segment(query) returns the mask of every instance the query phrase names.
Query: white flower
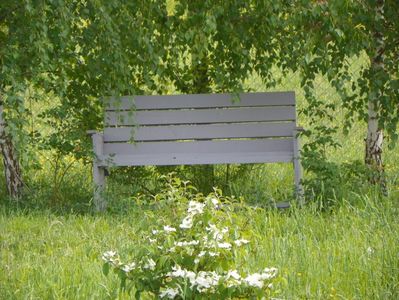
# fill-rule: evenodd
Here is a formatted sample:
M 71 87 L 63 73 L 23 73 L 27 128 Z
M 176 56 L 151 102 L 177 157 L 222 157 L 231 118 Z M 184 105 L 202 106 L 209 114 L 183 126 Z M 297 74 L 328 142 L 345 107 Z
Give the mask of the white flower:
M 372 247 L 368 247 L 367 250 L 368 255 L 372 255 L 374 253 L 374 249 Z
M 273 278 L 276 276 L 278 271 L 277 268 L 265 268 L 262 274 L 261 274 L 263 279 L 266 280 Z
M 159 233 L 159 230 L 154 230 L 156 229 L 152 230 L 152 234 L 155 235 Z
M 252 287 L 262 288 L 264 284 L 262 276 L 258 273 L 253 273 L 255 274 L 248 275 L 244 280 L 245 283 Z
M 220 231 L 216 226 L 216 225 L 210 223 L 208 227 L 206 227 L 206 230 L 212 234 L 214 240 L 220 240 L 222 239 L 224 234 L 228 232 L 228 228 L 226 227 L 224 228 Z
M 109 263 L 115 266 L 120 266 L 121 264 L 119 257 L 116 251 L 108 251 L 104 253 L 103 252 L 102 258 L 104 261 Z
M 104 261 L 109 262 L 116 258 L 117 256 L 117 252 L 115 251 L 108 251 L 103 253 L 102 258 Z
M 192 271 L 187 271 L 189 270 L 183 269 L 179 265 L 172 267 L 172 271 L 166 274 L 166 276 L 177 278 L 181 278 L 188 279 L 191 285 L 191 288 L 196 288 L 198 292 L 202 293 L 203 292 L 207 291 L 213 287 L 219 284 L 221 276 L 215 272 L 211 272 L 201 271 L 197 274 Z
M 216 198 L 211 198 L 210 200 L 212 203 L 215 209 L 219 209 L 220 208 L 220 204 L 218 199 Z
M 202 214 L 204 209 L 205 205 L 206 204 L 195 201 L 190 201 L 188 205 L 188 209 L 187 211 L 189 215 L 193 216 L 197 214 Z
M 188 216 L 184 218 L 182 222 L 179 226 L 180 228 L 184 229 L 188 229 L 192 228 L 193 224 L 193 220 L 191 216 Z
M 219 243 L 217 244 L 219 248 L 223 249 L 227 249 L 227 250 L 231 249 L 232 245 L 230 243 L 224 242 L 223 243 Z
M 178 289 L 175 289 L 169 288 L 161 292 L 159 296 L 160 296 L 160 298 L 174 299 L 179 293 Z
M 184 278 L 186 273 L 185 270 L 181 269 L 181 267 L 179 266 L 173 266 L 172 269 L 173 271 L 166 274 L 166 276 L 173 277 L 177 277 L 177 278 L 181 277 Z
M 240 274 L 236 271 L 238 270 L 229 270 L 226 276 L 226 279 L 232 278 L 236 280 L 240 280 L 241 278 Z
M 167 225 L 163 227 L 164 231 L 167 232 L 176 232 L 176 229 L 170 226 Z
M 226 275 L 225 279 L 227 284 L 227 287 L 231 287 L 241 285 L 241 277 L 239 273 L 235 270 L 230 270 Z
M 249 241 L 245 239 L 238 239 L 240 240 L 235 240 L 234 243 L 238 246 L 244 245 L 249 243 Z
M 191 287 L 196 287 L 196 288 L 200 293 L 204 292 L 208 290 L 214 286 L 218 285 L 220 278 L 220 277 L 217 273 L 213 272 L 208 272 L 202 271 L 197 274 L 197 276 L 193 282 L 192 281 Z
M 183 269 L 179 266 L 178 265 L 173 267 L 172 268 L 172 272 L 167 273 L 166 276 L 178 278 L 187 278 L 190 282 L 191 284 L 195 279 L 196 275 L 194 272 Z
M 148 258 L 146 265 L 145 263 L 143 267 L 144 269 L 155 270 L 156 264 L 154 260 L 150 258 L 149 260 Z
M 219 256 L 219 253 L 210 251 L 206 252 L 208 251 L 201 251 L 198 255 L 198 257 L 202 257 L 206 255 L 207 254 L 211 257 Z
M 196 275 L 193 271 L 187 271 L 186 269 L 186 272 L 185 277 L 191 282 L 189 283 L 193 283 L 195 279 Z
M 216 227 L 217 226 L 211 223 L 210 222 L 208 227 L 206 227 L 206 228 L 207 231 L 211 232 L 218 231 L 218 228 Z
M 124 265 L 122 268 L 123 271 L 127 273 L 128 273 L 135 269 L 136 268 L 136 264 L 137 263 L 133 262 L 132 263 Z
M 263 272 L 264 273 L 255 273 L 247 276 L 244 280 L 244 282 L 253 287 L 262 288 L 264 284 L 264 281 L 274 278 L 277 274 L 277 269 L 275 268 L 265 268 Z
M 198 245 L 199 243 L 199 241 L 197 240 L 192 240 L 194 241 L 185 242 L 187 241 L 179 242 L 175 242 L 175 246 L 183 247 L 190 246 Z

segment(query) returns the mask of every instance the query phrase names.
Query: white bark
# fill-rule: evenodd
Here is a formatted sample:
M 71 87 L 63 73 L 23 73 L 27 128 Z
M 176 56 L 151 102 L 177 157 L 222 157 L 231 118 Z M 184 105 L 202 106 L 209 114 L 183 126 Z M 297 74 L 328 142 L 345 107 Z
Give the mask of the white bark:
M 12 198 L 17 199 L 21 196 L 24 184 L 22 178 L 22 174 L 16 151 L 13 144 L 12 139 L 10 135 L 6 133 L 6 124 L 3 118 L 3 107 L 4 106 L 0 105 L 0 148 L 2 153 L 3 159 L 4 171 L 6 182 L 7 189 L 8 193 Z
M 365 161 L 367 165 L 371 166 L 376 169 L 382 171 L 383 165 L 382 159 L 383 147 L 383 131 L 379 128 L 378 119 L 378 115 L 376 110 L 375 105 L 372 101 L 369 101 L 368 106 L 368 129 L 366 141 Z
M 377 105 L 379 98 L 383 92 L 379 86 L 375 87 L 374 82 L 370 82 L 370 90 L 376 98 L 369 98 L 368 107 L 368 129 L 367 136 L 365 140 L 365 163 L 372 171 L 372 177 L 370 178 L 370 182 L 376 184 L 380 184 L 385 194 L 386 192 L 386 185 L 384 175 L 384 170 L 382 157 L 383 151 L 383 131 L 379 126 L 378 106 Z M 379 72 L 384 70 L 384 56 L 385 44 L 383 32 L 381 30 L 381 22 L 384 22 L 384 8 L 385 0 L 377 0 L 375 4 L 375 25 L 373 35 L 376 46 L 374 50 L 374 56 L 371 62 L 371 71 L 378 77 Z

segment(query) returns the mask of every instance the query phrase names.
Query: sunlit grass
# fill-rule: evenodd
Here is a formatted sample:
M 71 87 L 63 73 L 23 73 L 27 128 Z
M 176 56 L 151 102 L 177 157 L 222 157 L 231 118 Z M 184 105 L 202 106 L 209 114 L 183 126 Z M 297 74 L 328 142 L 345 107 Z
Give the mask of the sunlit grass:
M 332 213 L 322 213 L 311 206 L 304 209 L 295 209 L 288 211 L 259 211 L 249 222 L 248 227 L 258 242 L 254 247 L 253 256 L 241 258 L 242 262 L 255 269 L 260 265 L 277 266 L 283 279 L 275 288 L 276 297 L 284 299 L 397 299 L 399 295 L 399 222 L 397 218 L 399 206 L 396 200 L 397 193 L 382 203 L 377 197 L 371 198 L 355 195 L 356 199 L 348 199 L 348 203 Z M 117 249 L 123 254 L 133 253 L 136 245 L 145 242 L 139 238 L 139 233 L 151 226 L 150 221 L 143 218 L 142 211 L 132 210 L 126 215 L 56 215 L 48 211 L 7 213 L 3 210 L 0 215 L 0 299 L 114 299 L 118 297 L 118 280 L 116 276 L 103 276 L 101 272 L 101 254 L 108 249 Z M 162 212 L 153 212 L 157 215 L 166 215 Z M 355 207 L 350 202 L 358 202 Z

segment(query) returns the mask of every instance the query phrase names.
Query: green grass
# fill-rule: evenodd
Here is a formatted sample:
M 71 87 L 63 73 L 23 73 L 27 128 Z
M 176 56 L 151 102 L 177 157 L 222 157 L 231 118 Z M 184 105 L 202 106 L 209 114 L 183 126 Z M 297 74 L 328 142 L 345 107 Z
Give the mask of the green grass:
M 253 255 L 241 258 L 243 262 L 255 270 L 261 265 L 277 267 L 283 280 L 275 287 L 276 297 L 284 299 L 399 299 L 399 221 L 397 217 L 399 212 L 398 193 L 381 202 L 379 197 L 368 198 L 354 195 L 351 201 L 357 204 L 352 206 L 349 202 L 330 213 L 321 212 L 313 207 L 282 212 L 272 210 L 266 211 L 260 210 L 253 219 L 248 220 L 251 229 L 259 241 L 253 248 Z M 103 252 L 110 249 L 118 249 L 123 255 L 135 250 L 135 245 L 145 242 L 139 239 L 139 233 L 149 227 L 151 221 L 143 218 L 142 210 L 131 209 L 127 214 L 89 215 L 57 215 L 48 211 L 11 211 L 3 207 L 0 214 L 0 299 L 101 299 L 130 298 L 118 292 L 118 279 L 114 276 L 105 277 L 101 272 L 102 263 L 100 257 Z

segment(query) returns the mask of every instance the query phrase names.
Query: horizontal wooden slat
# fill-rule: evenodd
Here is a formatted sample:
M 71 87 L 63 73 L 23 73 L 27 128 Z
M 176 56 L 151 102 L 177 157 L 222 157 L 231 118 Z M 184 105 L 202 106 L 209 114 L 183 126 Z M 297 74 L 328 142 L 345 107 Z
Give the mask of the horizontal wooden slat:
M 100 166 L 135 166 L 158 165 L 184 165 L 207 164 L 217 164 L 240 163 L 261 163 L 284 162 L 291 162 L 293 158 L 293 152 L 268 152 L 266 153 L 226 153 L 222 155 L 220 154 L 207 153 L 203 154 L 195 153 L 190 154 L 184 153 L 170 153 L 147 155 L 132 155 L 102 156 L 99 163 Z
M 133 140 L 136 141 L 150 141 L 173 140 L 209 139 L 244 138 L 279 137 L 286 137 L 293 136 L 295 125 L 294 121 L 287 123 L 271 123 L 219 124 L 197 125 L 172 125 L 152 126 L 113 128 L 104 128 L 104 142 L 117 142 Z
M 291 152 L 293 151 L 293 138 L 285 138 L 283 139 L 267 139 L 245 140 L 199 141 L 175 142 L 141 142 L 133 144 L 127 143 L 104 143 L 103 153 L 106 155 L 110 154 L 123 155 L 150 155 L 159 154 L 164 155 L 181 153 L 179 154 L 199 155 L 208 153 L 217 154 L 221 159 L 224 155 L 231 154 L 240 154 L 255 153 L 262 154 L 266 153 Z
M 129 96 L 117 98 L 112 98 L 104 99 L 106 102 L 106 110 L 128 110 L 135 107 L 137 110 L 160 109 L 191 108 L 210 108 L 219 107 L 262 106 L 289 105 L 295 105 L 295 99 L 294 92 L 270 92 L 266 93 L 239 93 L 240 101 L 234 104 L 232 94 L 202 94 L 180 95 L 146 96 Z
M 113 111 L 106 112 L 105 117 L 105 122 L 106 126 L 141 125 L 185 124 L 197 124 L 218 123 L 241 122 L 272 121 L 287 121 L 296 119 L 295 106 L 285 106 L 281 107 L 277 106 L 275 107 L 260 107 L 252 108 L 246 107 L 238 108 L 206 109 L 179 110 L 147 111 L 138 111 L 134 113 L 123 111 L 119 112 Z

